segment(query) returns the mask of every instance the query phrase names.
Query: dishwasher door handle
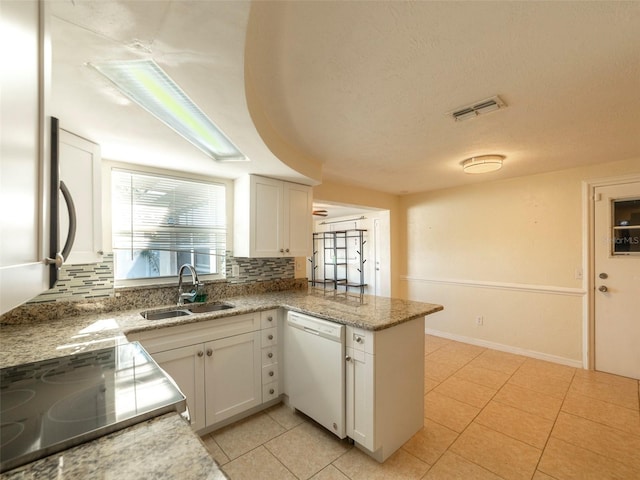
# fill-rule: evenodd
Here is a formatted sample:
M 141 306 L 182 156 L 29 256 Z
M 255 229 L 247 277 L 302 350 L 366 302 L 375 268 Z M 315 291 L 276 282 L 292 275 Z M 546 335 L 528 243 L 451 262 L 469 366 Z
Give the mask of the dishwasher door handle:
M 307 332 L 315 335 L 319 335 L 320 333 L 319 331 L 312 329 L 308 327 L 304 326 L 303 328 L 305 332 Z

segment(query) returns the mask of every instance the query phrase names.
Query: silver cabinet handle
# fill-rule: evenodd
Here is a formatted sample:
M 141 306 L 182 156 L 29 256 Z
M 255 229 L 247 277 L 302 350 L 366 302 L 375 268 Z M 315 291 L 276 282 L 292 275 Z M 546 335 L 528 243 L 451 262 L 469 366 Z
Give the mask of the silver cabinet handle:
M 203 357 L 204 353 L 203 351 L 198 351 L 197 354 L 198 357 Z
M 356 337 L 355 340 L 358 343 L 362 343 L 363 341 L 362 337 Z
M 347 355 L 345 358 L 345 359 L 347 362 L 351 361 L 351 356 Z
M 213 353 L 212 349 L 210 347 L 206 352 L 207 356 L 211 357 Z
M 600 292 L 604 292 L 603 293 L 608 291 L 608 289 L 605 285 L 601 285 L 598 289 Z

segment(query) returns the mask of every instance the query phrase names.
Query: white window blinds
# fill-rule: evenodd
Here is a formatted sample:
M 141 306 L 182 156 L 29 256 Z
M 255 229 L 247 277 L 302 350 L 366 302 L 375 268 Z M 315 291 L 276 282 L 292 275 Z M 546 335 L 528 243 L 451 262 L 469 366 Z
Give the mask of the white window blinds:
M 218 273 L 223 262 L 226 248 L 226 224 L 225 185 L 123 171 L 113 170 L 112 175 L 113 240 L 116 262 L 123 257 L 123 251 L 129 252 L 130 266 L 116 265 L 116 278 L 134 278 L 175 275 L 182 262 L 193 263 L 201 274 Z M 139 262 L 135 262 L 137 255 L 152 260 L 152 270 L 141 274 Z M 217 257 L 219 261 L 201 258 L 203 255 Z

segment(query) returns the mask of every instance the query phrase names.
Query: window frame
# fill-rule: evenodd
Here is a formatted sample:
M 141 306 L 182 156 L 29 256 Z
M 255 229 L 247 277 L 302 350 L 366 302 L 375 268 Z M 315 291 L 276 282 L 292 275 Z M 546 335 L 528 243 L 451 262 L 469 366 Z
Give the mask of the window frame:
M 179 171 L 164 169 L 142 165 L 108 161 L 103 161 L 103 225 L 107 228 L 103 228 L 103 243 L 105 250 L 113 253 L 114 263 L 114 289 L 137 287 L 168 286 L 177 284 L 177 275 L 150 278 L 132 279 L 115 279 L 115 254 L 113 248 L 112 208 L 112 192 L 111 175 L 113 170 L 125 171 L 136 174 L 147 175 L 155 175 L 190 181 L 215 183 L 225 185 L 226 239 L 225 256 L 231 251 L 231 243 L 233 239 L 233 180 L 224 178 Z M 219 274 L 198 274 L 200 280 L 208 282 L 221 282 L 226 281 L 226 271 Z

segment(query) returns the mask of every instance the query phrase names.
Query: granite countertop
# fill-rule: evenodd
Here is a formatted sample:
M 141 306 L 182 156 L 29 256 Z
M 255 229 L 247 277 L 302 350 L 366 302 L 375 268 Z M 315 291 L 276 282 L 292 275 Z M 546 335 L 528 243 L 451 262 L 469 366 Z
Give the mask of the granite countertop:
M 356 297 L 335 296 L 311 289 L 307 290 L 292 290 L 224 298 L 225 302 L 233 304 L 233 309 L 153 321 L 144 319 L 139 313 L 145 309 L 138 308 L 119 312 L 86 314 L 49 321 L 45 319 L 35 322 L 0 325 L 0 368 L 16 365 L 108 347 L 127 342 L 126 336 L 132 333 L 186 324 L 283 307 L 336 322 L 370 330 L 380 330 L 442 310 L 442 305 L 364 295 Z M 102 477 L 106 471 L 115 478 L 195 478 L 216 479 L 225 477 L 187 423 L 176 413 L 159 417 L 1 474 L 0 479 L 53 478 L 77 479 Z M 157 309 L 175 307 L 171 305 L 158 305 Z
M 182 480 L 194 478 L 206 480 L 217 480 L 227 478 L 210 456 L 205 447 L 183 418 L 176 413 L 164 415 L 67 450 L 43 458 L 0 474 L 0 480 L 47 479 L 81 480 L 105 478 L 124 479 L 141 478 L 148 479 L 157 478 Z
M 126 334 L 162 328 L 283 307 L 287 309 L 309 314 L 332 321 L 371 330 L 380 330 L 442 310 L 441 305 L 366 295 L 358 298 L 328 295 L 312 290 L 292 290 L 227 298 L 223 301 L 233 304 L 235 308 L 216 312 L 204 313 L 153 321 L 144 319 L 140 314 L 141 308 L 119 312 L 90 314 L 34 323 L 1 325 L 1 343 L 0 368 L 72 354 L 85 351 L 113 346 L 127 341 Z M 158 305 L 158 309 L 173 307 L 168 305 Z

